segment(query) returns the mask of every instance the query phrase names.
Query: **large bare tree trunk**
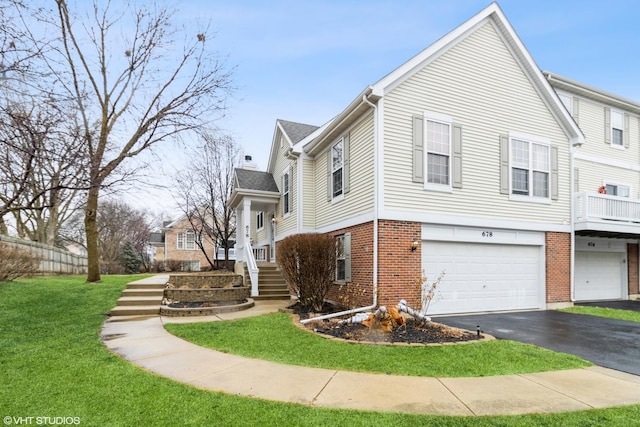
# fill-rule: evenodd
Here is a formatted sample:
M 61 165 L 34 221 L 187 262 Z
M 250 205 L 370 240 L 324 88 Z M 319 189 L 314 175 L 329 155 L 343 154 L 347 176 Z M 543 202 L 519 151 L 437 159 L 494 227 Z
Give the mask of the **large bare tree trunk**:
M 100 282 L 100 256 L 98 242 L 98 236 L 97 215 L 98 209 L 99 187 L 95 186 L 89 190 L 85 210 L 85 228 L 87 248 L 88 266 L 88 272 L 87 283 L 93 283 Z

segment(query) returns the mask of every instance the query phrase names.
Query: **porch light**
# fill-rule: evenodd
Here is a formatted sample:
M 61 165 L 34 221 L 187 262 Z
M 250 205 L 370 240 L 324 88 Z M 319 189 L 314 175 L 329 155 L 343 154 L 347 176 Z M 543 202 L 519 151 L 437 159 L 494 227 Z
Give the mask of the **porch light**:
M 416 251 L 416 250 L 418 247 L 419 243 L 417 239 L 416 239 L 412 242 L 411 246 L 411 250 L 412 252 Z

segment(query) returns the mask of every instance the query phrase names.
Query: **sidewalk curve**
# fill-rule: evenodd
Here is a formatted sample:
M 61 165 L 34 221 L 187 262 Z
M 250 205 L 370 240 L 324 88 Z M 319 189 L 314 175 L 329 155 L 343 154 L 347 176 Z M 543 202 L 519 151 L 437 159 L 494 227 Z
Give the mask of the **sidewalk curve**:
M 203 389 L 255 398 L 321 407 L 459 416 L 482 415 L 504 415 L 563 412 L 635 404 L 640 403 L 640 377 L 600 367 L 517 375 L 468 378 L 449 378 L 417 377 L 360 373 L 287 365 L 232 355 L 200 347 L 169 334 L 162 323 L 173 319 L 154 317 L 142 320 L 118 322 L 107 321 L 102 326 L 101 337 L 106 347 L 135 365 L 164 377 Z M 276 311 L 280 304 L 265 301 L 246 311 L 211 316 L 206 320 L 224 320 Z

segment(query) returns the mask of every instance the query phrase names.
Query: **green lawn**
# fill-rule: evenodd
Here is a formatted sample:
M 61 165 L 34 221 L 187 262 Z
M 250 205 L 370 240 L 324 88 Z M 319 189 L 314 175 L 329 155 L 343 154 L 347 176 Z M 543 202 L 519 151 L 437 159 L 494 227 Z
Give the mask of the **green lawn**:
M 576 306 L 559 310 L 565 312 L 577 314 L 582 314 L 602 317 L 620 320 L 636 322 L 640 322 L 640 312 L 600 307 L 580 306 Z
M 98 338 L 105 312 L 112 308 L 129 277 L 107 276 L 102 284 L 86 285 L 83 277 L 38 278 L 0 285 L 0 371 L 3 377 L 0 392 L 0 415 L 7 425 L 18 425 L 20 420 L 6 422 L 6 417 L 34 417 L 31 425 L 37 425 L 37 417 L 78 417 L 81 426 L 190 426 L 216 425 L 225 426 L 427 426 L 627 426 L 638 425 L 640 418 L 640 406 L 564 414 L 503 417 L 441 417 L 323 409 L 245 398 L 200 390 L 159 377 L 130 365 L 105 349 Z
M 407 346 L 361 345 L 329 340 L 294 326 L 288 314 L 277 313 L 227 322 L 180 324 L 166 324 L 166 329 L 178 336 L 205 347 L 253 358 L 259 358 L 282 363 L 336 369 L 419 376 L 454 377 L 484 376 L 527 373 L 584 367 L 592 364 L 577 357 L 511 341 L 499 340 L 456 345 L 432 346 Z

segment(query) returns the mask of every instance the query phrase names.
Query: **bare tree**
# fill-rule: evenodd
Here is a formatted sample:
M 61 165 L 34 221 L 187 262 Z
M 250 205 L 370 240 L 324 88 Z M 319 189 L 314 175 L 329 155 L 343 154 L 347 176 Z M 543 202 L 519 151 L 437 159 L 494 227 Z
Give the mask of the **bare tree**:
M 108 272 L 114 271 L 113 266 L 120 264 L 123 248 L 127 244 L 134 249 L 142 262 L 149 240 L 150 228 L 144 213 L 133 208 L 123 201 L 115 200 L 107 200 L 101 202 L 98 216 L 99 246 L 103 271 Z
M 122 200 L 112 199 L 103 199 L 100 203 L 100 208 L 97 219 L 99 235 L 98 243 L 101 256 L 100 263 L 102 272 L 109 273 L 119 272 L 124 268 L 121 264 L 124 246 L 132 248 L 146 270 L 149 266 L 149 257 L 147 251 L 151 229 L 150 223 L 145 212 L 135 209 Z M 86 238 L 84 232 L 84 212 L 78 212 L 72 219 L 66 222 L 61 234 L 65 241 L 76 243 L 86 248 Z
M 37 16 L 40 23 L 39 32 L 45 27 L 58 37 L 47 40 L 48 49 L 43 57 L 51 77 L 50 84 L 60 94 L 74 101 L 78 107 L 83 139 L 80 148 L 86 152 L 89 160 L 89 183 L 86 195 L 84 226 L 87 240 L 88 268 L 87 282 L 100 281 L 98 234 L 97 219 L 101 191 L 126 161 L 153 147 L 156 143 L 178 137 L 197 129 L 203 124 L 203 120 L 213 120 L 225 107 L 225 101 L 231 89 L 231 72 L 217 54 L 209 49 L 210 41 L 206 30 L 195 32 L 191 28 L 181 29 L 174 25 L 174 11 L 160 7 L 127 5 L 125 10 L 114 10 L 111 1 L 95 3 L 84 18 L 70 9 L 67 0 L 55 0 L 55 10 L 39 9 Z M 30 40 L 39 40 L 40 36 L 31 31 Z
M 224 260 L 226 266 L 229 259 L 229 248 L 236 231 L 236 223 L 233 210 L 227 205 L 233 189 L 234 169 L 239 165 L 240 157 L 240 149 L 232 138 L 226 135 L 218 136 L 207 132 L 203 137 L 203 143 L 190 152 L 188 170 L 181 171 L 176 178 L 176 187 L 179 192 L 176 197 L 192 228 L 201 242 L 205 239 L 215 243 L 215 247 L 220 247 L 224 249 Z M 204 249 L 204 245 L 200 244 L 200 248 L 213 269 L 214 264 Z
M 12 103 L 6 106 L 0 105 L 0 159 L 0 186 L 3 190 L 0 194 L 0 218 L 9 213 L 13 216 L 17 232 L 20 237 L 52 245 L 56 242 L 60 227 L 69 217 L 77 207 L 78 198 L 77 194 L 82 187 L 86 187 L 87 167 L 82 151 L 78 149 L 79 133 L 73 123 L 73 116 L 67 115 L 58 103 L 44 101 L 39 104 L 25 101 Z

